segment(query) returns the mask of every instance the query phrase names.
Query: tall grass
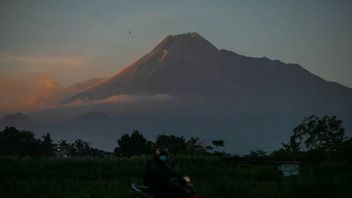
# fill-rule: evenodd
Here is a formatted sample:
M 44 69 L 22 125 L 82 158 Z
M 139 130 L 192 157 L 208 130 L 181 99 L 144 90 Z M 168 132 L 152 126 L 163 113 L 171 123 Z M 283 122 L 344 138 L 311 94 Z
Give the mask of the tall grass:
M 197 191 L 204 196 L 218 198 L 225 197 L 229 198 L 236 197 L 244 198 L 249 197 L 261 198 L 272 197 L 283 197 L 287 198 L 296 197 L 352 197 L 352 164 L 332 162 L 315 165 L 302 165 L 301 176 L 286 178 L 282 177 L 275 164 L 235 164 L 216 157 L 190 157 L 184 156 L 171 159 L 177 172 L 190 175 Z M 149 157 L 141 157 L 132 159 L 116 158 L 108 158 L 104 159 L 94 158 L 70 158 L 66 159 L 50 158 L 31 159 L 27 158 L 0 158 L 0 197 L 69 197 L 80 197 L 84 198 L 97 197 L 130 197 L 129 186 L 131 182 L 142 183 L 144 170 Z

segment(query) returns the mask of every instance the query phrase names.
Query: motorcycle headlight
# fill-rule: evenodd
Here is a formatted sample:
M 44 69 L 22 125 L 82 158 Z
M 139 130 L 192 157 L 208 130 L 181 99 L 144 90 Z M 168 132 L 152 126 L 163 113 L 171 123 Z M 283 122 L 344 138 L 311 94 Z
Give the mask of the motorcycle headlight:
M 189 183 L 191 181 L 189 177 L 188 176 L 184 176 L 183 179 L 185 182 Z

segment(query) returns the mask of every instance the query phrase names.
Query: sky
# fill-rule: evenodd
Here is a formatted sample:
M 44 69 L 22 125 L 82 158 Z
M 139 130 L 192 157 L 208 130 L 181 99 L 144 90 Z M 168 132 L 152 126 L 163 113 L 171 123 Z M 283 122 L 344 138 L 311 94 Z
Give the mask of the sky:
M 149 51 L 160 41 L 168 35 L 190 32 L 198 32 L 218 48 L 230 50 L 243 55 L 255 57 L 266 57 L 280 60 L 287 63 L 298 63 L 311 72 L 329 81 L 335 81 L 352 88 L 352 1 L 348 0 L 226 0 L 190 0 L 180 1 L 158 0 L 59 0 L 0 0 L 0 106 L 24 96 L 30 96 L 34 93 L 44 93 L 48 89 L 50 93 L 54 90 L 91 78 L 111 76 Z

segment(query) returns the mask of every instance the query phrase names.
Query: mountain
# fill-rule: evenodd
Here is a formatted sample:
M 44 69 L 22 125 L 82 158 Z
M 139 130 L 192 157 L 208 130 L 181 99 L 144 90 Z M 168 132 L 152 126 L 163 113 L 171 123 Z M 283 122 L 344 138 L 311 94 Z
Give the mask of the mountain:
M 99 100 L 118 95 L 144 95 L 167 94 L 178 97 L 201 97 L 219 99 L 227 99 L 254 100 L 259 103 L 265 102 L 278 104 L 274 101 L 291 105 L 301 105 L 320 108 L 323 104 L 338 106 L 342 103 L 351 106 L 352 96 L 352 89 L 343 86 L 336 83 L 328 82 L 313 74 L 296 64 L 286 64 L 279 61 L 274 61 L 267 58 L 255 58 L 243 56 L 227 50 L 219 50 L 203 37 L 196 33 L 189 33 L 166 37 L 150 52 L 112 77 L 91 88 L 65 100 L 66 104 L 75 100 Z
M 167 37 L 149 53 L 134 63 L 129 66 L 124 70 L 97 86 L 73 97 L 67 101 L 72 101 L 76 99 L 83 99 L 94 100 L 106 98 L 110 96 L 122 94 L 133 95 L 144 95 L 161 94 L 165 93 L 175 95 L 203 94 L 223 87 L 223 82 L 218 76 L 214 75 L 216 69 L 219 52 L 216 48 L 197 33 L 177 35 Z
M 269 150 L 278 148 L 282 142 L 286 142 L 294 129 L 304 117 L 313 114 L 322 115 L 335 115 L 343 121 L 347 134 L 351 136 L 352 122 L 352 89 L 334 82 L 327 81 L 313 74 L 297 64 L 287 64 L 277 60 L 271 60 L 264 57 L 260 58 L 248 57 L 226 50 L 218 49 L 203 37 L 196 33 L 168 36 L 147 54 L 118 73 L 97 83 L 79 93 L 69 97 L 63 101 L 64 108 L 53 109 L 31 113 L 31 118 L 42 125 L 45 119 L 46 126 L 41 131 L 50 131 L 56 138 L 77 138 L 86 139 L 102 149 L 112 150 L 119 136 L 134 130 L 139 130 L 150 138 L 162 133 L 170 133 L 187 137 L 196 136 L 208 142 L 213 139 L 224 139 L 227 151 L 238 153 L 245 153 L 255 149 Z
M 34 127 L 34 125 L 30 118 L 25 114 L 23 113 L 17 112 L 17 113 L 5 115 L 4 117 L 0 119 L 0 128 L 1 130 L 8 126 L 9 127 L 13 126 L 19 129 L 26 130 L 32 130 Z

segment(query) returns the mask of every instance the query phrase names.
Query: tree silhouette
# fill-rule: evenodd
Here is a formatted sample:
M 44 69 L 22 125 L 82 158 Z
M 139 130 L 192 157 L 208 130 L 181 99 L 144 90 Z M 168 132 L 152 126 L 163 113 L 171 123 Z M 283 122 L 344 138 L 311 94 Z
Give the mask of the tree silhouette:
M 91 150 L 89 143 L 84 141 L 80 139 L 78 139 L 72 144 L 71 145 L 70 155 L 81 156 L 88 156 L 90 153 L 90 148 Z
M 153 144 L 151 142 L 147 141 L 145 137 L 136 130 L 134 131 L 133 131 L 131 135 L 127 134 L 122 135 L 118 141 L 117 140 L 118 146 L 114 150 L 115 155 L 119 156 L 128 157 L 135 155 L 140 155 L 152 153 L 151 152 Z
M 192 147 L 198 149 L 196 148 L 201 148 L 202 146 L 203 145 L 199 142 L 199 138 L 197 137 L 192 137 L 187 141 L 187 145 L 188 144 Z
M 91 147 L 88 142 L 78 139 L 73 143 L 69 143 L 65 140 L 62 140 L 55 144 L 52 139 L 49 133 L 45 134 L 41 139 L 37 139 L 32 132 L 26 131 L 20 131 L 13 127 L 7 127 L 2 131 L 0 131 L 0 156 L 30 156 L 34 157 L 47 156 L 54 156 L 57 154 L 60 156 L 105 156 L 110 155 L 110 153 Z
M 208 145 L 204 148 L 209 152 L 213 151 L 214 148 L 212 146 Z
M 65 140 L 60 140 L 57 145 L 57 152 L 58 156 L 65 157 L 77 156 L 82 157 L 90 156 L 97 157 L 102 157 L 110 155 L 111 153 L 91 147 L 89 143 L 80 139 L 76 139 L 73 143 L 69 143 Z
M 171 153 L 176 154 L 183 154 L 186 152 L 187 144 L 185 138 L 181 136 L 182 137 L 178 137 L 173 135 L 169 135 L 161 134 L 163 135 L 158 135 L 156 139 L 156 145 L 159 146 L 164 146 L 168 148 Z
M 42 155 L 47 156 L 55 156 L 56 146 L 56 144 L 54 144 L 52 139 L 49 133 L 48 133 L 43 136 L 42 137 L 41 145 Z
M 336 152 L 336 156 L 335 156 L 336 158 L 346 160 L 352 162 L 352 138 L 350 138 L 348 139 L 341 144 L 338 149 L 338 152 Z
M 202 155 L 207 153 L 207 150 L 200 141 L 201 140 L 197 137 L 192 137 L 186 142 L 187 144 L 187 154 L 190 155 Z
M 293 135 L 292 137 L 297 144 L 304 145 L 306 150 L 313 150 L 322 152 L 326 154 L 330 154 L 338 149 L 340 145 L 344 142 L 345 138 L 344 129 L 342 126 L 342 121 L 338 120 L 336 116 L 325 116 L 321 118 L 315 115 L 305 118 L 293 131 Z
M 33 133 L 28 131 L 20 131 L 13 127 L 7 127 L 1 132 L 0 133 L 0 155 L 5 155 L 26 156 L 39 156 L 41 152 L 41 147 L 40 140 L 36 139 Z
M 221 147 L 224 148 L 224 141 L 222 140 L 213 140 L 212 143 L 215 147 L 217 151 L 218 152 L 219 152 L 219 148 Z
M 64 140 L 60 140 L 57 145 L 58 145 L 57 148 L 58 154 L 64 157 L 66 157 L 70 155 L 71 146 L 72 145 L 66 142 L 68 141 Z
M 295 138 L 292 136 L 291 135 L 289 143 L 285 144 L 286 143 L 282 143 L 283 148 L 279 148 L 281 149 L 274 151 L 269 155 L 273 158 L 279 160 L 288 160 L 293 161 L 297 160 L 300 156 L 301 152 L 300 151 L 300 143 L 296 142 Z

